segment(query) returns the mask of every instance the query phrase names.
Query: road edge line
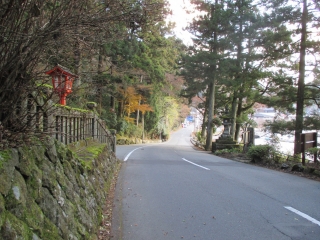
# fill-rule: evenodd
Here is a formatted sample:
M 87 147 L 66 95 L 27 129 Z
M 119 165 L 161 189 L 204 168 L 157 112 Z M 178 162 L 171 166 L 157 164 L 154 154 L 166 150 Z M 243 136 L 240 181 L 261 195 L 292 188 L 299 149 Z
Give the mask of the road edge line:
M 210 169 L 205 167 L 192 162 L 184 158 L 181 159 L 183 160 L 198 167 L 202 168 L 206 170 L 210 170 Z
M 133 150 L 128 154 L 127 155 L 124 160 L 125 161 L 127 161 L 131 154 L 135 151 L 144 147 L 140 147 L 138 148 L 137 148 Z
M 320 226 L 320 222 L 319 221 L 304 213 L 299 211 L 299 210 L 293 208 L 289 206 L 285 206 L 283 207 L 290 211 L 295 213 L 300 216 L 306 219 L 319 226 Z

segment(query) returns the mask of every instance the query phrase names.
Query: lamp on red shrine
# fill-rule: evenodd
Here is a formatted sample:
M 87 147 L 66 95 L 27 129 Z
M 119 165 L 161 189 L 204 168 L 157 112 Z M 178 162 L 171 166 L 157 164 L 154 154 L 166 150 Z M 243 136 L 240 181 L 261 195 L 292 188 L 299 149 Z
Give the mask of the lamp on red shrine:
M 60 104 L 62 105 L 66 105 L 66 98 L 72 91 L 72 86 L 73 82 L 78 76 L 73 74 L 67 69 L 61 66 L 62 65 L 57 65 L 52 69 L 46 72 L 46 74 L 50 75 L 52 78 L 52 83 L 54 90 L 54 92 L 58 94 L 60 99 Z

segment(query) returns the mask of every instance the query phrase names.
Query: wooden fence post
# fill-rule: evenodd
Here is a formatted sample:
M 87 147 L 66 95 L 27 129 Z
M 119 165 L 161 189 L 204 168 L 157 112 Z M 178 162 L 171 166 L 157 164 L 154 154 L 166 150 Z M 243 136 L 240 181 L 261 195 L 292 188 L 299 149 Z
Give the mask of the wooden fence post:
M 305 151 L 311 148 L 317 147 L 317 132 L 312 132 L 310 133 L 302 133 L 300 136 L 301 147 L 302 159 L 302 164 L 305 165 Z M 314 155 L 314 162 L 317 162 L 317 151 Z
M 115 134 L 113 136 L 107 129 L 104 120 L 99 119 L 97 115 L 93 113 L 85 113 L 85 114 L 75 111 L 71 111 L 59 108 L 53 110 L 51 115 L 45 117 L 49 119 L 51 118 L 55 120 L 53 127 L 55 131 L 54 137 L 59 141 L 65 144 L 68 144 L 77 141 L 83 140 L 87 138 L 91 138 L 96 140 L 101 143 L 105 143 L 113 149 L 109 150 L 115 151 L 116 147 L 116 143 Z M 43 122 L 44 126 L 48 124 Z

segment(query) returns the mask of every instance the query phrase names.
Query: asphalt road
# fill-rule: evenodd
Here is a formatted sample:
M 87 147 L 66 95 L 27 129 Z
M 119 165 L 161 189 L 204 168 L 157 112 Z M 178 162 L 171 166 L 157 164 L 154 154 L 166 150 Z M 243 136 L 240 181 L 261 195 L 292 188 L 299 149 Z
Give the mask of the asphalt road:
M 112 239 L 121 240 L 194 239 L 209 240 L 213 239 L 222 240 L 243 240 L 247 239 L 258 240 L 286 240 L 290 239 L 313 240 L 320 240 L 320 182 L 315 181 L 284 173 L 226 159 L 215 156 L 208 152 L 196 150 L 190 143 L 190 134 L 192 130 L 192 125 L 172 134 L 170 140 L 164 143 L 145 145 L 117 146 L 117 157 L 124 161 L 117 183 L 112 225 Z

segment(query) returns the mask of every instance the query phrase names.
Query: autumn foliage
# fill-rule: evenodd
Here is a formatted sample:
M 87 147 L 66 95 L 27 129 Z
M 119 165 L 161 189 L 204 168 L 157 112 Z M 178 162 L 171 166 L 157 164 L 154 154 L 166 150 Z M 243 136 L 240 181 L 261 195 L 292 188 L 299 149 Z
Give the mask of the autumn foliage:
M 123 110 L 125 120 L 134 124 L 135 118 L 131 117 L 132 113 L 135 113 L 140 112 L 143 114 L 148 111 L 153 111 L 152 107 L 148 104 L 144 103 L 147 99 L 145 97 L 138 93 L 134 87 L 130 86 L 125 89 L 119 88 L 119 92 L 122 96 L 121 100 L 124 107 Z

